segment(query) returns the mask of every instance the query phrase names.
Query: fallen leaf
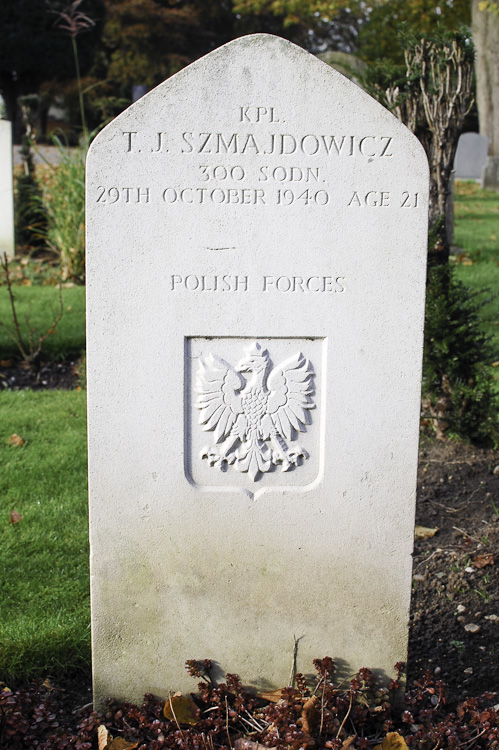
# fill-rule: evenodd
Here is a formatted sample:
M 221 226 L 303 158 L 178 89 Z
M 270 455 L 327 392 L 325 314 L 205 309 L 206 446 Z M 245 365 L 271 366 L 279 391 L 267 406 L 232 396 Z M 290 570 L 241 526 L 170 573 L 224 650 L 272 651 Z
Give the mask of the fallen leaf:
M 25 440 L 20 436 L 14 433 L 15 434 L 12 434 L 8 440 L 9 445 L 13 447 L 20 447 L 24 445 L 25 444 Z
M 313 729 L 317 723 L 318 719 L 318 712 L 317 708 L 319 701 L 318 697 L 314 695 L 304 702 L 301 714 L 302 724 L 302 729 L 306 734 L 311 735 Z
M 180 724 L 186 724 L 192 726 L 198 723 L 198 708 L 194 701 L 188 696 L 184 696 L 180 693 L 176 693 L 166 702 L 163 710 L 163 714 L 167 719 L 178 722 Z
M 108 742 L 108 737 L 109 733 L 107 729 L 104 725 L 100 725 L 97 730 L 98 744 L 98 750 L 106 750 Z
M 348 750 L 353 742 L 356 738 L 356 735 L 352 735 L 354 736 L 349 736 L 345 741 L 344 739 L 342 746 L 341 745 L 341 750 Z
M 495 361 L 493 362 L 492 362 L 491 366 L 495 368 L 498 367 L 499 367 L 499 361 Z
M 20 283 L 21 286 L 31 287 L 32 285 L 32 281 L 29 279 L 23 279 Z
M 113 739 L 106 745 L 105 750 L 134 750 L 138 748 L 139 742 L 131 742 L 119 737 Z
M 256 697 L 269 702 L 276 703 L 280 701 L 283 697 L 283 691 L 286 689 L 284 688 L 272 691 L 257 693 Z
M 100 725 L 97 730 L 98 744 L 98 750 L 135 750 L 139 744 L 138 742 L 131 742 L 119 737 L 114 738 L 110 735 L 108 730 L 104 725 Z
M 389 732 L 385 737 L 382 743 L 375 746 L 372 750 L 408 750 L 408 747 L 403 737 L 396 732 Z
M 24 517 L 15 510 L 14 509 L 11 513 L 10 518 L 10 523 L 13 524 L 19 523 L 23 518 Z
M 5 367 L 9 367 L 11 366 L 13 361 L 11 359 L 9 360 L 0 360 L 0 366 Z
M 473 563 L 476 568 L 480 569 L 490 565 L 494 565 L 494 557 L 492 553 L 487 553 L 483 554 L 479 554 L 473 558 Z
M 433 537 L 439 529 L 437 528 L 430 528 L 416 525 L 415 530 L 415 539 L 425 539 Z
M 478 624 L 474 623 L 469 623 L 464 626 L 465 631 L 469 632 L 473 634 L 479 632 L 481 628 Z

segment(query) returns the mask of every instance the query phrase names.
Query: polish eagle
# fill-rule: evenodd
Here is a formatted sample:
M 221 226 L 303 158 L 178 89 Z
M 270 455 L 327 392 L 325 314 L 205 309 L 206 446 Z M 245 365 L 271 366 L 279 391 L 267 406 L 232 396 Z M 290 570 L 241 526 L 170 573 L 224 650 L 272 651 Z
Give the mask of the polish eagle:
M 214 444 L 203 449 L 200 457 L 224 471 L 230 465 L 241 472 L 245 472 L 255 481 L 279 463 L 284 472 L 308 458 L 308 453 L 298 445 L 290 445 L 311 421 L 310 410 L 316 407 L 312 399 L 314 392 L 314 372 L 310 362 L 299 352 L 285 360 L 272 369 L 268 352 L 254 341 L 245 351 L 245 355 L 235 368 L 221 358 L 211 353 L 200 357 L 195 386 L 197 396 L 195 405 L 200 410 L 199 422 L 204 431 L 214 431 Z

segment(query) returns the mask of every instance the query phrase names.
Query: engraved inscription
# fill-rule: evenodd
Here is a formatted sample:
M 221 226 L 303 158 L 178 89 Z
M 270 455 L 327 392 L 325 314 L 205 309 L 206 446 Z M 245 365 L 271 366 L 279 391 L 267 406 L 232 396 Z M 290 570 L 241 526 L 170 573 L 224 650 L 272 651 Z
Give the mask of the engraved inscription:
M 412 193 L 405 191 L 399 196 L 392 196 L 390 191 L 385 191 L 371 190 L 366 192 L 358 191 L 354 192 L 348 203 L 348 207 L 388 207 L 392 206 L 392 197 L 397 206 L 407 208 L 419 208 L 419 193 Z
M 194 168 L 186 171 L 185 183 L 168 182 L 153 188 L 102 187 L 96 200 L 101 205 L 159 203 L 167 210 L 175 211 L 183 206 L 237 207 L 238 212 L 246 205 L 254 208 L 277 206 L 284 210 L 322 211 L 339 204 L 352 208 L 420 208 L 419 194 L 406 191 L 396 196 L 385 189 L 345 191 L 332 180 L 335 162 L 347 160 L 369 161 L 397 158 L 397 138 L 387 134 L 339 132 L 334 134 L 295 129 L 271 103 L 263 104 L 253 103 L 235 106 L 231 113 L 233 124 L 221 132 L 197 131 L 194 123 L 187 129 L 175 132 L 155 130 L 121 131 L 123 148 L 126 153 L 157 159 L 180 155 Z
M 326 293 L 343 294 L 346 288 L 345 276 L 309 276 L 265 275 L 260 278 L 234 274 L 170 274 L 170 291 L 205 292 L 245 292 L 259 290 L 264 292 L 285 293 Z M 235 248 L 208 248 L 214 250 L 229 250 Z
M 240 106 L 240 121 L 243 122 L 258 123 L 263 121 L 272 122 L 279 122 L 279 119 L 275 113 L 275 107 L 251 106 Z
M 306 426 L 311 423 L 310 410 L 316 407 L 313 401 L 315 372 L 309 360 L 299 352 L 272 368 L 268 351 L 255 341 L 245 349 L 245 355 L 235 367 L 213 353 L 201 357 L 196 380 L 196 407 L 200 410 L 199 423 L 203 430 L 214 432 L 214 443 L 203 448 L 200 458 L 223 471 L 231 467 L 248 475 L 254 482 L 279 465 L 283 473 L 299 466 L 308 458 L 308 453 L 296 442 L 298 434 L 306 431 Z
M 354 157 L 359 155 L 368 158 L 393 158 L 391 147 L 393 137 L 371 135 L 360 137 L 353 135 L 317 135 L 310 133 L 303 135 L 296 135 L 289 133 L 269 133 L 265 134 L 204 132 L 184 131 L 182 135 L 181 154 L 211 154 L 276 155 L 283 156 L 297 154 L 308 156 Z

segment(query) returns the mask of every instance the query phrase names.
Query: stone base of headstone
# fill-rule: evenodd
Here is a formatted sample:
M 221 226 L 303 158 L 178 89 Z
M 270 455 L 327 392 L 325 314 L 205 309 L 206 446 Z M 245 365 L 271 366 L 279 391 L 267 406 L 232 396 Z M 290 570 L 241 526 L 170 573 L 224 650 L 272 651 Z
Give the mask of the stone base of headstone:
M 483 172 L 482 183 L 482 187 L 485 189 L 499 190 L 499 156 L 493 156 L 488 158 L 488 159 Z

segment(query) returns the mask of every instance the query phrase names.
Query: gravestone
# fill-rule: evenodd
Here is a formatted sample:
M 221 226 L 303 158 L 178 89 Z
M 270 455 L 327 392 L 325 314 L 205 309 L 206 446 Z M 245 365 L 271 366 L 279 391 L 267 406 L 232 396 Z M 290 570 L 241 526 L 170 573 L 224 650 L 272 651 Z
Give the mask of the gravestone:
M 394 663 L 406 657 L 417 465 L 428 202 L 428 165 L 421 145 L 403 124 L 337 71 L 285 40 L 265 34 L 236 39 L 176 74 L 118 116 L 92 142 L 87 165 L 88 422 L 94 694 L 97 701 L 108 695 L 138 701 L 146 690 L 165 696 L 169 690 L 196 689 L 183 667 L 185 659 L 213 659 L 218 671 L 238 672 L 247 687 L 279 687 L 288 684 L 295 638 L 297 671 L 313 672 L 312 659 L 328 655 L 338 659 L 345 674 L 366 665 L 392 676 Z
M 12 135 L 11 124 L 9 121 L 0 119 L 0 256 L 2 259 L 5 253 L 8 259 L 14 257 L 14 214 L 13 191 L 13 168 L 12 145 Z
M 484 168 L 487 161 L 488 145 L 488 137 L 476 133 L 468 132 L 462 134 L 459 139 L 454 164 L 455 178 L 460 179 L 481 180 Z

